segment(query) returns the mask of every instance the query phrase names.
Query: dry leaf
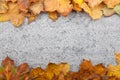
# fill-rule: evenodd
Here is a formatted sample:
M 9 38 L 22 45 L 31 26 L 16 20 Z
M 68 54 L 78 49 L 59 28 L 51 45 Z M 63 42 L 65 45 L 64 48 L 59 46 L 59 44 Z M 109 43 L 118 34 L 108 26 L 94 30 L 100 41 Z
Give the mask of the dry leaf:
M 55 12 L 48 12 L 48 14 L 49 18 L 53 20 L 54 21 L 58 19 L 58 14 L 55 10 Z
M 116 12 L 114 10 L 106 7 L 104 7 L 103 10 L 103 15 L 106 16 L 111 16 Z
M 103 1 L 107 6 L 109 8 L 113 8 L 120 3 L 120 0 L 103 0 Z
M 18 5 L 20 10 L 26 13 L 27 11 L 28 13 L 28 9 L 30 5 L 30 0 L 18 0 Z
M 0 13 L 6 13 L 8 9 L 8 8 L 7 4 L 5 0 L 0 0 Z
M 12 15 L 10 20 L 13 25 L 17 27 L 19 27 L 24 21 L 25 16 L 22 14 L 15 14 L 13 15 Z
M 116 76 L 114 77 L 120 78 L 120 61 L 119 57 L 120 59 L 120 54 L 115 54 L 115 57 L 118 64 L 115 66 L 114 66 L 110 64 L 108 66 L 108 71 L 107 75 L 111 77 Z
M 115 14 L 116 12 L 119 16 L 120 15 L 120 4 L 114 7 Z
M 69 3 L 72 1 L 68 0 L 45 0 L 44 3 L 45 7 L 45 11 L 52 12 L 56 11 L 63 16 L 65 16 L 69 15 L 69 14 L 72 10 L 72 4 Z
M 83 0 L 72 0 L 73 8 L 75 11 L 82 11 L 81 5 L 83 2 Z
M 91 62 L 87 60 L 83 60 L 83 61 L 80 65 L 80 70 L 77 72 L 71 72 L 69 76 L 71 77 L 71 80 L 105 80 L 105 75 L 107 70 L 106 69 L 102 64 L 100 64 L 93 66 Z
M 44 1 L 40 0 L 39 1 L 31 4 L 29 8 L 33 14 L 37 15 L 40 14 L 41 11 L 45 11 L 43 9 L 43 2 Z
M 93 7 L 97 6 L 101 4 L 103 0 L 85 0 L 83 1 L 88 2 L 88 5 L 93 8 Z

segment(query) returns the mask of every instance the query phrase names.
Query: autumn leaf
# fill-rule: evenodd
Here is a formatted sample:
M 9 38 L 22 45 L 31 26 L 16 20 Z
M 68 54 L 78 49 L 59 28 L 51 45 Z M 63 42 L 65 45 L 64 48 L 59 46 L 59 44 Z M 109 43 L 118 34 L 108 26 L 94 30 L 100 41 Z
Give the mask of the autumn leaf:
M 37 80 L 52 80 L 56 78 L 58 79 L 56 80 L 60 79 L 58 80 L 61 80 L 61 76 L 65 77 L 63 76 L 67 75 L 68 71 L 69 73 L 70 67 L 67 63 L 53 64 L 55 63 L 49 63 L 46 68 L 45 70 L 44 70 L 40 68 L 36 68 L 31 70 L 30 72 L 32 79 Z
M 103 15 L 106 16 L 111 16 L 115 13 L 114 9 L 109 8 L 105 7 L 101 10 L 103 11 Z
M 87 5 L 86 3 L 82 3 L 82 5 L 81 6 L 84 11 L 89 14 L 89 17 L 90 15 L 92 19 L 97 19 L 101 18 L 102 14 L 102 10 L 104 6 L 104 5 L 101 4 L 92 8 Z
M 42 68 L 38 67 L 33 69 L 30 71 L 31 80 L 32 79 L 37 80 L 38 79 L 42 79 L 45 72 Z
M 69 3 L 72 1 L 68 0 L 44 0 L 45 11 L 52 12 L 56 11 L 63 16 L 67 16 L 72 10 L 72 4 Z
M 115 14 L 116 12 L 119 16 L 120 14 L 120 3 L 118 6 L 117 4 L 114 8 Z
M 14 65 L 14 61 L 7 56 L 2 62 L 2 67 L 0 67 L 0 77 L 1 79 L 0 80 L 29 80 L 29 76 L 28 71 L 29 73 L 29 67 L 27 63 L 24 63 L 17 67 Z
M 0 0 L 0 13 L 6 13 L 8 9 L 8 8 L 7 4 L 5 0 Z
M 103 0 L 103 1 L 107 6 L 109 8 L 113 8 L 120 3 L 120 0 Z
M 53 20 L 53 21 L 57 20 L 59 15 L 58 14 L 56 11 L 54 12 L 48 12 L 48 14 L 49 18 Z
M 115 77 L 120 79 L 120 61 L 119 57 L 120 59 L 120 54 L 118 53 L 116 53 L 115 56 L 116 62 L 117 60 L 117 65 L 116 66 L 109 64 L 108 67 L 108 71 L 107 75 L 111 77 L 115 76 Z
M 6 2 L 10 2 L 10 1 L 14 3 L 18 1 L 16 0 L 6 0 Z
M 42 11 L 44 11 L 43 6 L 43 2 L 44 1 L 40 0 L 39 1 L 31 4 L 29 8 L 32 13 L 36 15 L 37 15 Z
M 71 80 L 105 80 L 105 75 L 107 70 L 106 69 L 102 64 L 100 64 L 93 66 L 91 62 L 92 61 L 85 60 L 84 59 L 80 65 L 80 70 L 77 72 L 72 72 L 68 75 L 71 77 Z M 69 77 L 68 76 L 68 78 L 69 78 Z
M 14 66 L 12 65 L 14 65 L 14 61 L 7 56 L 2 62 L 2 66 L 5 67 L 9 66 L 10 65 Z
M 65 16 L 69 15 L 72 10 L 72 5 L 69 3 L 72 1 L 68 0 L 59 0 L 59 7 L 57 8 L 57 12 L 63 16 Z
M 85 0 L 83 1 L 87 2 L 90 7 L 92 7 L 92 8 L 101 4 L 103 0 Z
M 28 9 L 30 5 L 30 0 L 18 0 L 18 6 L 20 10 L 26 13 L 27 11 L 28 13 Z
M 82 11 L 81 4 L 85 1 L 81 0 L 72 0 L 73 8 L 73 10 L 78 11 Z

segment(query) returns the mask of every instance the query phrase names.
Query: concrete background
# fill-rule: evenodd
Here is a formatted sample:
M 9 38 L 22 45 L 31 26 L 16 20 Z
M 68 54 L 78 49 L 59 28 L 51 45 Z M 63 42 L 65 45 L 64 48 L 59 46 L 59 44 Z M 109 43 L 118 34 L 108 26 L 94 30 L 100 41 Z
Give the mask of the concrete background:
M 18 65 L 23 62 L 25 62 L 29 63 L 30 67 L 36 67 L 41 66 L 43 69 L 50 62 L 58 63 L 61 62 L 68 62 L 71 66 L 71 70 L 75 71 L 79 68 L 79 64 L 82 60 L 83 59 L 89 59 L 95 64 L 99 63 L 108 64 L 115 64 L 114 53 L 116 52 L 120 52 L 120 18 L 118 15 L 114 15 L 110 17 L 103 17 L 99 20 L 92 20 L 87 14 L 83 13 L 77 13 L 73 12 L 67 17 L 61 17 L 55 22 L 54 22 L 48 18 L 46 14 L 41 14 L 36 21 L 32 22 L 29 26 L 26 21 L 20 28 L 15 28 L 12 24 L 8 22 L 0 23 L 0 61 L 6 57 L 7 55 L 14 59 L 16 64 Z

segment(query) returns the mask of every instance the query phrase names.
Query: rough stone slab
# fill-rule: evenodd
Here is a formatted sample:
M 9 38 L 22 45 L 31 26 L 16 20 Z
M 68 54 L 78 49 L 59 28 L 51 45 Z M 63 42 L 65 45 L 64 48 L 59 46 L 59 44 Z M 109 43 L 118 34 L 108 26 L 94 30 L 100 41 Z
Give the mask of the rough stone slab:
M 35 67 L 40 66 L 44 68 L 49 62 L 53 62 L 57 63 L 62 62 L 67 62 L 72 66 L 70 70 L 77 70 L 79 66 L 79 64 L 82 60 L 83 58 L 85 59 L 89 59 L 95 64 L 102 62 L 100 63 L 108 64 L 110 63 L 115 64 L 114 53 L 116 52 L 120 52 L 120 17 L 116 15 L 114 15 L 110 17 L 104 17 L 99 20 L 92 20 L 87 14 L 83 13 L 76 13 L 72 12 L 68 17 L 64 18 L 65 17 L 61 17 L 55 22 L 54 22 L 48 18 L 46 14 L 41 14 L 36 21 L 33 22 L 29 25 L 26 24 L 28 23 L 24 23 L 20 28 L 14 28 L 12 24 L 8 22 L 2 23 L 0 23 L 0 61 L 6 57 L 7 55 L 14 59 L 17 65 L 23 62 L 25 62 L 29 63 L 30 67 Z

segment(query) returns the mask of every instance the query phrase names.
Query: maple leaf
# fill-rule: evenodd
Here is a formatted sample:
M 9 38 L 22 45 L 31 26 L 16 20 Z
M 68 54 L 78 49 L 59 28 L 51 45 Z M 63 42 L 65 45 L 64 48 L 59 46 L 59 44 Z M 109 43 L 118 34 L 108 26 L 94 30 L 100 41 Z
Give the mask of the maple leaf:
M 107 75 L 111 77 L 114 76 L 118 78 L 120 78 L 120 61 L 119 57 L 120 59 L 120 54 L 116 53 L 118 54 L 115 54 L 115 58 L 118 64 L 119 65 L 114 66 L 110 64 L 108 66 L 108 71 Z
M 40 0 L 39 1 L 31 4 L 29 8 L 30 10 L 33 14 L 38 15 L 41 11 L 45 11 L 43 9 L 43 2 L 44 1 Z
M 93 66 L 91 62 L 87 60 L 83 60 L 83 61 L 80 65 L 80 70 L 77 72 L 70 72 L 70 75 L 68 76 L 72 76 L 71 79 L 71 80 L 75 80 L 73 79 L 78 80 L 105 80 L 105 75 L 107 70 L 106 69 L 102 64 L 100 64 Z
M 7 56 L 2 62 L 2 66 L 5 67 L 9 66 L 10 65 L 14 66 L 12 65 L 14 65 L 14 61 Z
M 20 14 L 19 9 L 17 3 L 10 3 L 12 2 L 8 3 L 8 8 L 9 6 L 8 12 L 4 14 L 0 14 L 0 21 L 9 21 L 10 20 L 14 26 L 15 25 L 17 27 L 21 25 L 24 21 L 25 16 L 21 13 Z M 14 15 L 13 16 L 13 14 L 14 14 Z
M 72 0 L 73 8 L 73 10 L 78 11 L 82 11 L 82 8 L 80 7 L 83 2 L 83 0 Z
M 103 1 L 107 6 L 109 8 L 113 8 L 120 3 L 120 0 L 103 0 Z
M 91 15 L 92 19 L 97 19 L 101 18 L 102 14 L 102 10 L 104 6 L 105 5 L 101 4 L 92 8 L 87 5 L 86 3 L 82 3 L 81 7 L 82 7 L 83 10 L 89 14 L 90 17 Z
M 85 0 L 85 2 L 88 2 L 88 5 L 93 8 L 93 7 L 97 6 L 101 4 L 103 0 Z
M 30 4 L 30 0 L 18 0 L 18 6 L 20 10 L 26 13 L 27 11 L 28 13 L 28 9 L 31 3 Z
M 69 3 L 72 1 L 68 0 L 44 0 L 45 11 L 52 12 L 56 11 L 63 16 L 67 16 L 72 10 L 72 4 Z
M 8 8 L 7 4 L 5 0 L 0 0 L 0 13 L 6 13 L 8 9 Z
M 65 76 L 65 74 L 66 76 L 69 71 L 70 67 L 67 63 L 53 64 L 55 63 L 49 63 L 46 68 L 45 70 L 44 70 L 40 68 L 36 68 L 31 70 L 30 72 L 32 79 L 37 80 L 52 80 L 56 78 L 57 80 L 61 80 L 61 78 Z
M 120 15 L 120 4 L 114 7 L 115 14 L 116 13 Z
M 54 21 L 58 19 L 58 14 L 55 10 L 55 12 L 48 12 L 48 14 L 49 18 L 53 20 Z
M 36 79 L 40 80 L 38 79 L 43 79 L 43 76 L 45 72 L 42 68 L 38 67 L 33 69 L 30 71 L 30 72 L 31 79 L 38 80 Z
M 114 10 L 106 7 L 105 7 L 101 10 L 103 11 L 103 15 L 106 16 L 111 16 L 116 12 Z
M 18 1 L 16 0 L 6 0 L 6 2 L 9 2 L 10 1 L 14 3 Z
M 2 67 L 0 67 L 0 78 L 3 80 L 29 80 L 29 76 L 28 71 L 29 71 L 29 67 L 27 63 L 24 63 L 17 67 L 14 65 L 14 61 L 7 56 L 2 62 Z

